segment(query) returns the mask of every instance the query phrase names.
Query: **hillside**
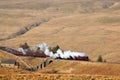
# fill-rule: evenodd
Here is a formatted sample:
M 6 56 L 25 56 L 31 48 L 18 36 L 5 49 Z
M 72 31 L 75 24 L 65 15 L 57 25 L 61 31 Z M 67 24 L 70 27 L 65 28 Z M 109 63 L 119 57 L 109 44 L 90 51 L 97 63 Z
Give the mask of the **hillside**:
M 72 80 L 70 79 L 74 80 L 79 79 L 77 80 L 81 79 L 79 80 L 88 79 L 95 79 L 99 80 L 104 79 L 112 79 L 119 80 L 120 76 L 119 78 L 120 72 L 119 74 L 120 69 L 120 65 L 118 64 L 105 63 L 91 62 L 80 61 L 70 60 L 53 60 L 53 63 L 52 63 L 46 67 L 41 70 L 35 71 L 36 72 L 31 72 L 21 68 L 17 69 L 8 68 L 2 67 L 0 67 L 0 79 L 6 80 L 5 79 L 11 80 L 18 79 L 27 80 L 25 79 L 33 80 L 37 80 L 41 79 L 41 80 L 45 79 L 49 80 L 50 79 L 54 80 L 59 79 Z M 25 57 L 21 57 L 26 63 L 32 65 L 30 66 L 35 66 L 39 64 L 43 60 L 40 58 Z M 4 55 L 4 58 L 16 59 L 17 61 L 18 57 L 17 59 L 13 56 L 8 53 L 6 53 L 2 51 L 0 53 L 0 58 L 3 58 Z M 21 65 L 23 65 L 22 63 Z
M 16 59 L 14 57 L 1 51 L 0 52 L 0 60 L 3 58 L 14 59 Z
M 120 4 L 119 0 L 100 0 L 102 1 L 96 0 L 54 0 L 50 1 L 46 0 L 39 0 L 41 1 L 35 0 L 36 1 L 30 0 L 11 0 L 11 3 L 7 0 L 4 1 L 2 0 L 0 2 L 0 17 L 1 15 L 0 22 L 0 39 L 5 38 L 15 33 L 29 25 L 34 23 L 38 21 L 49 21 L 44 23 L 43 23 L 37 27 L 34 28 L 22 35 L 11 39 L 0 41 L 0 45 L 3 46 L 8 46 L 17 49 L 21 43 L 27 42 L 31 45 L 34 46 L 38 44 L 38 43 L 45 42 L 53 46 L 57 45 L 58 44 L 64 50 L 69 50 L 83 52 L 87 53 L 87 54 L 90 58 L 90 59 L 95 61 L 99 55 L 102 55 L 104 59 L 108 62 L 114 62 L 119 63 L 120 61 L 120 53 L 119 55 L 120 49 L 120 45 L 119 47 L 120 41 L 120 36 L 119 38 L 120 33 L 119 28 L 120 30 L 120 8 L 119 4 Z
M 46 20 L 53 18 L 59 17 L 72 15 L 79 14 L 84 13 L 82 14 L 98 12 L 105 9 L 105 10 L 111 8 L 115 10 L 119 10 L 119 2 L 116 0 L 104 0 L 100 1 L 96 0 L 64 0 L 50 0 L 52 1 L 46 0 L 28 0 L 11 0 L 11 3 L 9 3 L 9 0 L 1 0 L 0 3 L 0 18 L 1 16 L 0 23 L 1 28 L 2 26 L 1 33 L 1 37 L 5 37 L 11 34 L 16 32 L 18 30 L 26 26 L 27 25 L 31 24 L 37 21 Z M 10 30 L 8 29 L 9 27 L 13 29 Z M 5 31 L 7 33 L 2 33 Z M 5 27 L 2 27 L 3 26 Z
M 39 72 L 48 73 L 54 73 L 54 71 L 58 71 L 55 73 L 66 74 L 72 74 L 70 73 L 75 74 L 80 74 L 95 75 L 114 75 L 119 76 L 120 74 L 119 72 L 120 70 L 119 68 L 120 66 L 119 64 L 102 63 L 92 62 L 76 61 L 62 60 L 55 60 L 54 62 L 49 65 L 44 69 L 39 71 Z
M 5 79 L 12 80 L 17 79 L 21 79 L 26 80 L 24 79 L 34 80 L 45 79 L 49 80 L 52 79 L 54 80 L 59 79 L 72 80 L 70 79 L 75 80 L 92 79 L 103 80 L 107 79 L 118 80 L 120 79 L 119 75 L 120 75 L 119 73 L 120 69 L 119 70 L 120 65 L 119 64 L 115 64 L 101 63 L 94 63 L 88 62 L 72 61 L 66 61 L 63 60 L 59 61 L 55 61 L 46 68 L 42 70 L 40 70 L 36 72 L 30 72 L 23 70 L 19 69 L 19 70 L 14 69 L 0 68 L 0 70 L 4 72 L 5 73 L 0 73 L 0 78 Z M 13 75 L 10 75 L 11 74 Z

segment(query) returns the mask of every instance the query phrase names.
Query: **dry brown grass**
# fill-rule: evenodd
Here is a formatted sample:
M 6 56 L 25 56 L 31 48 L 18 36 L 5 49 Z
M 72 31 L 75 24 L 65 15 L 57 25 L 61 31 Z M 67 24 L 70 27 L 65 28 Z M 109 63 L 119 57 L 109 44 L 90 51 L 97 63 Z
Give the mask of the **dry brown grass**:
M 34 67 L 38 66 L 43 62 L 44 58 L 40 58 L 32 57 L 21 57 L 22 59 L 23 60 L 32 67 Z
M 109 24 L 110 23 L 104 24 L 103 22 L 99 22 L 99 19 L 101 19 L 101 17 L 108 16 L 114 16 L 118 17 L 120 16 L 112 13 L 111 14 L 105 13 L 107 14 L 99 13 L 94 13 L 96 14 L 91 14 L 83 15 L 85 14 L 80 14 L 73 16 L 65 17 L 54 19 L 45 24 L 41 25 L 41 26 L 30 31 L 26 33 L 26 34 L 15 39 L 12 39 L 8 41 L 5 41 L 1 42 L 1 45 L 8 45 L 13 47 L 16 48 L 16 46 L 20 46 L 18 45 L 25 42 L 27 42 L 31 45 L 35 45 L 41 42 L 46 42 L 53 46 L 58 45 L 56 44 L 60 45 L 63 50 L 70 50 L 75 51 L 86 52 L 88 55 L 92 60 L 96 60 L 99 55 L 101 55 L 109 62 L 118 62 L 120 61 L 119 56 L 120 49 L 119 42 L 120 44 L 119 32 L 120 26 L 119 28 L 119 23 L 114 22 Z M 14 43 L 16 44 L 13 44 Z
M 8 58 L 9 60 L 9 58 L 14 59 L 14 57 L 8 54 L 3 52 L 4 51 L 0 51 L 0 59 L 4 58 Z
M 58 60 L 54 61 L 52 64 L 48 65 L 45 69 L 38 71 L 41 72 L 48 73 L 52 73 L 52 70 L 56 70 L 58 74 L 59 73 L 68 74 L 74 73 L 72 74 L 83 74 L 98 75 L 114 75 L 118 76 L 120 75 L 119 70 L 120 72 L 119 66 L 120 68 L 120 64 L 103 63 L 91 62 L 73 61 L 65 60 L 67 61 L 63 60 Z
M 115 80 L 119 80 L 120 76 L 119 78 L 120 72 L 119 74 L 120 70 L 120 64 L 105 63 L 89 62 L 80 61 L 70 60 L 72 61 L 68 60 L 54 60 L 53 63 L 52 63 L 45 68 L 41 70 L 39 70 L 35 72 L 31 72 L 24 70 L 20 68 L 21 69 L 14 69 L 10 68 L 0 67 L 0 79 L 6 80 L 4 79 L 11 80 L 17 79 L 20 80 L 40 80 L 38 79 L 43 80 L 58 80 L 56 79 L 65 80 L 86 80 L 86 79 L 90 80 L 92 79 L 99 80 L 103 79 L 102 80 L 110 79 Z M 43 59 L 35 58 L 25 57 L 21 57 L 23 60 L 29 64 L 33 65 L 31 66 L 36 66 L 38 63 L 39 65 L 42 60 Z M 2 52 L 0 52 L 0 58 L 10 58 L 14 59 L 16 58 L 6 53 Z M 52 70 L 57 71 L 56 74 Z
M 88 7 L 86 6 L 86 2 L 90 0 L 83 1 L 85 0 L 75 0 L 74 2 L 71 0 L 66 0 L 61 2 L 59 1 L 54 0 L 52 4 L 51 2 L 50 5 L 47 5 L 47 8 L 43 6 L 47 4 L 47 0 L 43 1 L 45 0 L 40 1 L 36 0 L 36 2 L 32 0 L 26 1 L 28 0 L 22 0 L 16 1 L 12 0 L 11 3 L 8 4 L 9 8 L 5 5 L 7 5 L 7 0 L 1 2 L 0 5 L 1 6 L 0 11 L 1 16 L 0 23 L 0 38 L 2 38 L 14 33 L 25 26 L 25 25 L 33 23 L 40 20 L 47 20 L 49 19 L 50 21 L 44 24 L 40 25 L 41 26 L 34 29 L 33 29 L 25 34 L 14 39 L 9 40 L 0 42 L 0 45 L 6 45 L 10 47 L 12 47 L 16 49 L 18 48 L 19 44 L 26 42 L 27 42 L 32 45 L 32 46 L 37 44 L 43 42 L 49 43 L 51 46 L 60 45 L 63 50 L 70 50 L 75 51 L 86 52 L 88 55 L 92 60 L 96 60 L 99 55 L 102 55 L 104 59 L 105 59 L 109 62 L 118 62 L 120 61 L 119 56 L 120 48 L 119 43 L 120 45 L 120 36 L 119 38 L 120 32 L 119 33 L 120 28 L 119 25 L 120 25 L 119 21 L 120 21 L 119 5 L 115 5 L 120 3 L 119 2 L 115 2 L 115 4 L 109 8 L 101 10 L 101 6 L 104 1 L 100 1 L 94 0 L 88 3 L 95 2 L 94 6 L 88 5 Z M 38 8 L 41 3 L 43 3 L 42 8 L 44 9 L 38 9 Z M 89 12 L 88 10 L 90 7 L 93 12 Z M 21 9 L 20 5 L 24 5 Z M 33 8 L 29 7 L 33 5 Z M 29 4 L 24 4 L 27 2 Z M 81 4 L 83 6 L 78 6 Z M 114 8 L 118 7 L 117 8 L 117 9 Z M 110 3 L 112 2 L 111 0 Z M 79 4 L 77 3 L 80 2 Z M 10 6 L 13 5 L 15 6 Z M 70 7 L 73 6 L 72 8 Z M 98 10 L 100 11 L 95 11 Z
M 30 24 L 34 24 L 33 23 L 38 21 L 47 20 L 51 18 L 51 16 L 52 18 L 53 14 L 47 14 L 43 12 L 40 11 L 42 10 L 36 11 L 38 10 L 22 10 L 18 9 L 12 10 L 6 9 L 8 10 L 4 9 L 6 10 L 2 9 L 0 9 L 0 18 L 1 16 L 0 21 L 0 29 L 1 27 L 0 32 L 0 38 L 3 38 L 8 36 L 18 31 L 26 26 Z M 57 14 L 55 15 L 54 16 L 62 16 L 62 14 Z M 45 14 L 44 15 L 44 16 L 41 15 Z
M 48 2 L 48 0 L 0 0 L 0 39 L 12 34 L 16 32 L 25 26 L 29 24 L 31 24 L 37 21 L 45 20 L 49 20 L 49 22 L 43 24 L 38 27 L 31 30 L 25 34 L 16 38 L 4 41 L 0 41 L 0 46 L 6 46 L 11 47 L 15 49 L 17 49 L 21 43 L 27 42 L 32 46 L 34 46 L 39 43 L 44 42 L 48 43 L 52 46 L 54 46 L 58 44 L 63 50 L 69 50 L 83 52 L 87 53 L 87 54 L 90 58 L 90 59 L 95 61 L 99 55 L 102 55 L 103 59 L 104 59 L 108 62 L 115 62 L 120 63 L 120 36 L 119 38 L 120 32 L 120 5 L 119 7 L 120 2 L 116 0 L 73 0 L 51 0 L 54 2 Z M 0 80 L 35 80 L 118 80 L 120 79 L 119 74 L 120 76 L 120 64 L 102 63 L 98 63 L 75 61 L 67 61 L 61 60 L 63 61 L 55 61 L 47 67 L 45 69 L 35 72 L 29 72 L 25 70 L 17 69 L 11 69 L 0 67 Z M 28 58 L 24 57 L 22 59 L 32 66 L 35 66 L 41 62 L 42 60 L 38 58 Z M 6 58 L 15 59 L 14 57 L 10 55 L 0 51 L 0 59 L 2 58 Z M 103 9 L 102 6 L 106 2 L 111 5 L 109 8 Z M 53 70 L 58 71 L 56 72 L 60 74 L 47 74 L 49 73 L 53 73 Z
M 0 76 L 0 79 L 6 80 L 4 79 L 11 80 L 17 80 L 15 79 L 20 80 L 119 80 L 120 77 L 118 76 L 110 76 L 96 75 L 83 75 L 69 74 L 19 74 L 15 75 L 3 76 Z

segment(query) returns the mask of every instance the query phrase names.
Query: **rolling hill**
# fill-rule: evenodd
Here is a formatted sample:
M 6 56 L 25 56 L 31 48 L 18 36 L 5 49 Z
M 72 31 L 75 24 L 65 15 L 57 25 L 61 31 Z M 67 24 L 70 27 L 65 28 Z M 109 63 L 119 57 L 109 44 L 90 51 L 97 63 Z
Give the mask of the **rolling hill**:
M 103 55 L 102 56 L 107 62 L 111 62 L 120 63 L 120 53 L 119 55 L 120 49 L 120 36 L 119 38 L 120 32 L 120 15 L 120 8 L 119 4 L 120 4 L 119 0 L 89 0 L 50 0 L 52 1 L 46 0 L 16 0 L 11 0 L 11 3 L 9 3 L 9 0 L 1 0 L 0 3 L 0 39 L 2 39 L 15 34 L 17 32 L 29 25 L 39 21 L 48 21 L 44 23 L 42 23 L 37 27 L 36 27 L 21 35 L 13 38 L 12 39 L 4 40 L 0 41 L 0 45 L 3 46 L 8 46 L 13 48 L 16 49 L 18 48 L 20 44 L 26 42 L 32 46 L 34 46 L 42 42 L 46 42 L 52 46 L 58 45 L 64 50 L 69 50 L 83 52 L 87 53 L 87 54 L 90 58 L 90 59 L 95 61 L 99 55 Z
M 33 80 L 44 79 L 50 80 L 49 79 L 63 79 L 72 80 L 70 79 L 74 80 L 79 79 L 77 80 L 90 79 L 99 79 L 97 80 L 106 79 L 111 79 L 115 80 L 113 79 L 119 80 L 120 76 L 119 78 L 120 72 L 119 74 L 120 69 L 120 65 L 119 64 L 107 63 L 90 62 L 83 61 L 67 60 L 53 60 L 53 62 L 49 65 L 41 70 L 41 69 L 37 71 L 33 72 L 31 72 L 21 68 L 17 69 L 8 68 L 4 67 L 0 67 L 0 79 L 6 80 L 5 79 L 11 80 L 18 79 L 26 80 L 25 79 Z M 27 57 L 18 57 L 21 58 L 24 60 L 24 61 L 32 66 L 37 66 L 35 65 L 41 64 L 39 63 L 43 60 L 39 58 Z M 0 52 L 0 59 L 2 58 L 6 58 L 15 59 L 17 60 L 18 58 L 16 58 L 8 53 L 1 51 Z M 23 65 L 22 63 L 21 65 Z
M 53 73 L 55 72 L 52 72 L 56 70 L 57 72 L 55 73 L 58 73 L 62 74 L 60 73 L 65 74 L 72 74 L 70 73 L 75 74 L 80 74 L 95 75 L 114 75 L 118 76 L 120 75 L 119 72 L 120 71 L 119 67 L 120 65 L 118 64 L 103 63 L 91 62 L 77 61 L 63 60 L 56 60 L 54 61 L 44 69 L 39 71 L 39 72 L 46 73 Z

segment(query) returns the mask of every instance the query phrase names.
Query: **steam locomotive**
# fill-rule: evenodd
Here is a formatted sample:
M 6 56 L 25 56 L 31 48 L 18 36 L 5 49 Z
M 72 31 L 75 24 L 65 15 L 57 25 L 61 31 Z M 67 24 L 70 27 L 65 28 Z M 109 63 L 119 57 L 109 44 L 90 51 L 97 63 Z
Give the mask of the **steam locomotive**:
M 71 55 L 69 58 L 63 58 L 59 57 L 55 58 L 58 59 L 71 60 L 78 60 L 85 61 L 89 61 L 89 60 L 88 56 L 76 56 L 74 59 Z

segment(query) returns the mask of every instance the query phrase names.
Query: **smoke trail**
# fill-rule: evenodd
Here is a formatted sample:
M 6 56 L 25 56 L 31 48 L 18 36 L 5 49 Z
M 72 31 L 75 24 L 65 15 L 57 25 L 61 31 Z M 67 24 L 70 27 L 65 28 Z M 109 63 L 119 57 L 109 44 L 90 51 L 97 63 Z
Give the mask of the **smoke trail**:
M 39 44 L 38 47 L 41 49 L 39 50 L 46 51 L 44 50 L 49 49 L 49 45 L 45 43 L 41 43 L 43 44 Z
M 21 53 L 26 54 L 26 52 L 23 48 L 19 48 L 18 51 L 23 52 Z
M 73 52 L 69 50 L 67 51 L 62 52 L 61 48 L 60 50 L 59 48 L 55 54 L 53 54 L 53 52 L 49 50 L 49 45 L 45 43 L 41 43 L 43 44 L 39 44 L 38 46 L 40 49 L 40 50 L 44 51 L 45 54 L 51 56 L 49 57 L 55 58 L 60 57 L 66 59 L 72 57 L 74 60 L 75 58 L 76 57 L 81 56 L 82 57 L 87 55 L 85 53 L 77 52 Z

